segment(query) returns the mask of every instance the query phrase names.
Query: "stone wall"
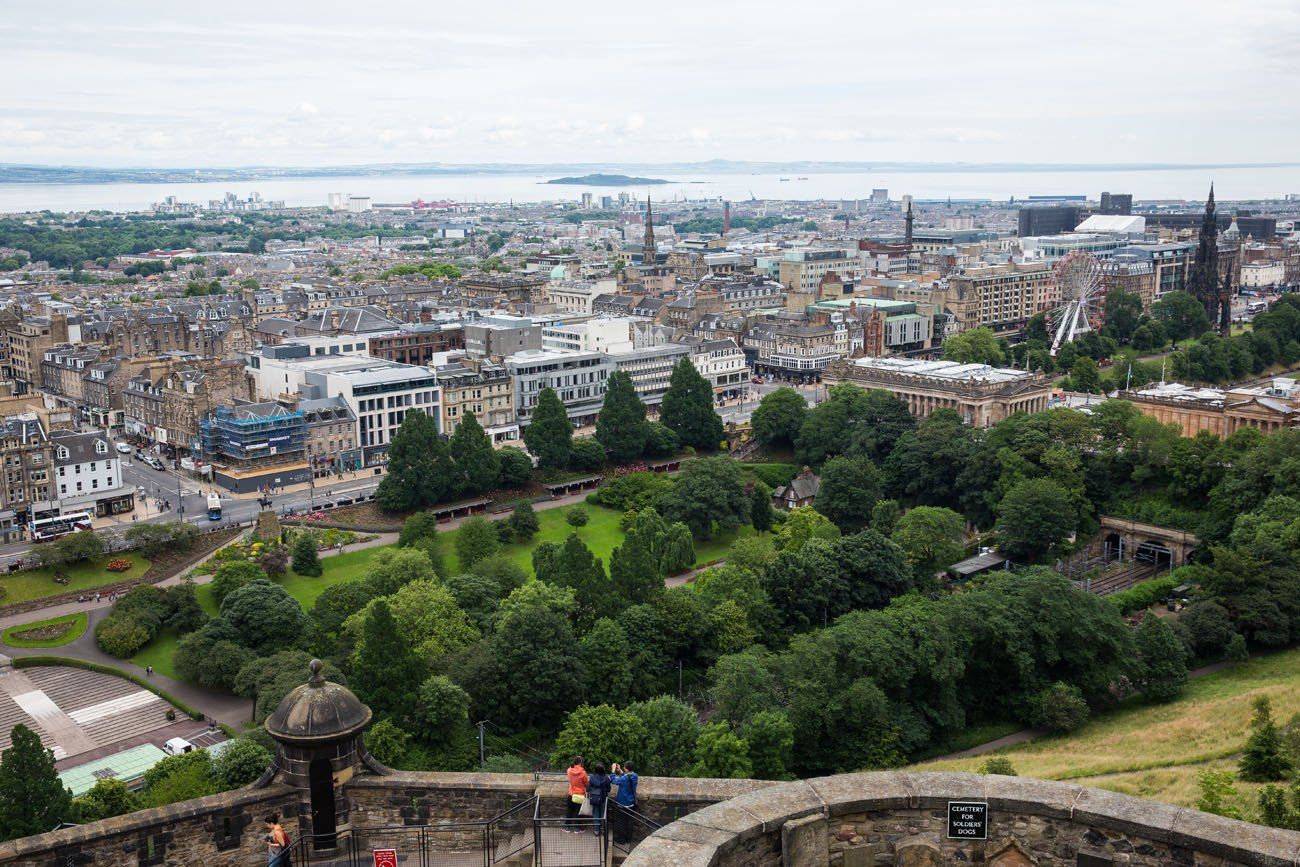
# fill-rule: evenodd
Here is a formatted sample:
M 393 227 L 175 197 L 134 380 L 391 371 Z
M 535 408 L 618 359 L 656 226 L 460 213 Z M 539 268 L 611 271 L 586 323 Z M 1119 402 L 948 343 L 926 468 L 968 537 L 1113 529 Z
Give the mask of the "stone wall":
M 644 778 L 639 788 L 641 810 L 667 825 L 639 845 L 626 862 L 627 867 L 922 867 L 943 864 L 1060 867 L 1187 865 L 1191 867 L 1300 867 L 1300 834 L 1261 827 L 1176 807 L 1069 784 L 1015 777 L 899 772 L 848 775 L 781 784 L 757 781 Z M 268 812 L 280 812 L 291 837 L 297 837 L 298 790 L 280 783 L 263 789 L 244 789 L 0 844 L 0 867 L 142 867 L 203 864 L 207 867 L 240 867 L 260 861 L 265 851 L 260 818 Z M 553 776 L 395 772 L 386 776 L 360 773 L 345 785 L 352 829 L 396 829 L 365 833 L 404 849 L 420 828 L 483 821 L 538 795 L 543 816 L 563 816 L 566 783 Z M 987 802 L 990 828 L 987 841 L 946 840 L 947 802 L 954 800 Z M 455 849 L 457 829 L 445 827 L 442 842 Z M 464 829 L 466 847 L 476 844 L 479 831 Z M 519 827 L 531 820 L 531 809 L 514 820 Z
M 1079 867 L 1181 865 L 1192 867 L 1295 867 L 1300 864 L 1300 834 L 1248 824 L 1169 805 L 1063 783 L 1013 777 L 927 773 L 874 773 L 837 776 L 785 784 L 707 807 L 656 832 L 632 852 L 624 867 L 865 867 L 922 867 L 945 864 L 989 865 L 993 867 Z M 983 801 L 989 805 L 987 841 L 946 839 L 948 801 Z
M 154 865 L 204 865 L 208 867 L 242 867 L 265 860 L 263 816 L 278 812 L 290 837 L 296 837 L 296 793 L 287 786 L 278 785 L 259 790 L 243 789 L 156 808 L 0 844 L 0 864 L 10 867 L 150 867 Z

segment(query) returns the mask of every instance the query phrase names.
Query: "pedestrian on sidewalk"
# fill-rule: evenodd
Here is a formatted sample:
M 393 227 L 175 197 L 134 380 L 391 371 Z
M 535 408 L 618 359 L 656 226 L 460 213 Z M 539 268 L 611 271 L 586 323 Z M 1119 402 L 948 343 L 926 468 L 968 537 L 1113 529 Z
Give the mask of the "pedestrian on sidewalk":
M 147 665 L 146 668 L 146 673 L 147 677 L 153 677 L 153 669 L 151 665 Z

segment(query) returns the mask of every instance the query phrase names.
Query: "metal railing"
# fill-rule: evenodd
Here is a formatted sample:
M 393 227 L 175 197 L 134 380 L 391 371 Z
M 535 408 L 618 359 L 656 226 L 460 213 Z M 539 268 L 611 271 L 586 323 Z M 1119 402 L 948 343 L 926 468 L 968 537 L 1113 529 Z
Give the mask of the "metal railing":
M 542 816 L 540 797 L 535 808 L 533 824 L 534 840 L 534 863 L 539 867 L 605 867 L 608 861 L 609 836 L 606 815 L 608 799 L 599 806 L 599 815 L 554 817 Z
M 613 852 L 625 855 L 629 854 L 644 839 L 662 826 L 657 822 L 632 808 L 626 807 L 613 800 L 608 807 L 610 846 Z
M 394 850 L 398 864 L 404 867 L 490 867 L 504 861 L 535 844 L 534 821 L 537 798 L 533 796 L 488 820 L 430 825 L 390 826 L 349 828 L 330 835 L 302 834 L 288 846 L 288 860 L 275 863 L 273 867 L 359 867 L 373 865 L 375 850 Z

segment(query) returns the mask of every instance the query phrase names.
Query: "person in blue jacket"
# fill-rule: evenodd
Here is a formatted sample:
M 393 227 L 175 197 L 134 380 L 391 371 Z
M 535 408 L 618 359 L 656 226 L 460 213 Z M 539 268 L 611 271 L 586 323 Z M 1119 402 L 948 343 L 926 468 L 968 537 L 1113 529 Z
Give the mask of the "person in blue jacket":
M 594 833 L 599 836 L 602 832 L 607 800 L 611 789 L 611 778 L 606 772 L 604 765 L 596 762 L 587 782 L 586 797 L 591 806 L 591 816 L 594 821 Z
M 626 811 L 636 810 L 637 802 L 637 787 L 639 778 L 630 764 L 613 763 L 610 781 L 618 790 L 615 799 L 616 804 L 626 809 L 616 811 L 613 829 L 616 843 L 626 843 L 630 841 L 632 829 L 632 820 Z

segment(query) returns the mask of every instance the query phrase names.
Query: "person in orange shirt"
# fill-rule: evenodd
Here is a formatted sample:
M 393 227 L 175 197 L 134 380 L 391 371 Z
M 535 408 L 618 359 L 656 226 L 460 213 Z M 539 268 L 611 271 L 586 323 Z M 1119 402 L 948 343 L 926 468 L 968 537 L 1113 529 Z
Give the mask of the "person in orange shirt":
M 569 795 L 567 803 L 566 822 L 565 832 L 582 833 L 576 822 L 579 815 L 581 807 L 585 799 L 588 780 L 588 775 L 583 764 L 583 758 L 577 755 L 572 761 L 567 771 L 569 786 Z

